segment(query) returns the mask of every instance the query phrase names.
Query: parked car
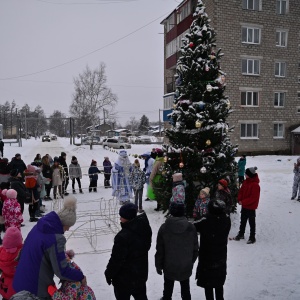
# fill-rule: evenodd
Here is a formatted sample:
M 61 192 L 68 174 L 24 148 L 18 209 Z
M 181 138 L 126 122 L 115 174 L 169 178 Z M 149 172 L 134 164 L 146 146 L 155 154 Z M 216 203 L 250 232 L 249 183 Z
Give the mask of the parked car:
M 103 148 L 107 148 L 122 149 L 131 149 L 131 145 L 130 144 L 125 142 L 122 138 L 107 138 L 107 139 L 103 141 Z
M 51 138 L 51 140 L 57 140 L 57 136 L 56 135 L 52 135 Z
M 51 141 L 51 140 L 49 135 L 44 135 L 42 138 L 42 142 L 47 142 L 45 141 L 49 142 Z
M 90 136 L 82 139 L 82 144 L 87 145 L 92 144 L 90 143 L 100 145 L 102 143 L 100 137 L 98 136 L 94 136 L 92 137 Z
M 151 144 L 152 142 L 151 138 L 149 137 L 137 137 L 134 142 L 137 144 Z

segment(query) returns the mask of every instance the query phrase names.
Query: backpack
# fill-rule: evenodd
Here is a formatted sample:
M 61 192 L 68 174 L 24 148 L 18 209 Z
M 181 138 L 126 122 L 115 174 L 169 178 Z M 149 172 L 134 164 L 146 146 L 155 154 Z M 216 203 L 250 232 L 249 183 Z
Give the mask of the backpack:
M 26 188 L 35 188 L 37 184 L 37 179 L 32 177 L 25 177 L 25 184 Z

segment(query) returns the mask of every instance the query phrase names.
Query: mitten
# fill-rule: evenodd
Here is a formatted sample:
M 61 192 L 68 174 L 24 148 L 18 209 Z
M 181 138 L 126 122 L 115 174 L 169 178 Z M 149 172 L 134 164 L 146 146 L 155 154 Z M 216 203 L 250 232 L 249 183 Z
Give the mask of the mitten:
M 105 274 L 104 272 L 106 278 L 107 284 L 110 285 L 111 285 L 112 281 L 112 280 L 108 275 L 106 271 L 105 270 Z
M 163 273 L 161 269 L 156 268 L 157 273 L 160 275 L 162 275 L 162 273 Z
M 57 290 L 57 287 L 54 285 L 49 285 L 48 288 L 48 293 L 50 294 L 51 298 Z

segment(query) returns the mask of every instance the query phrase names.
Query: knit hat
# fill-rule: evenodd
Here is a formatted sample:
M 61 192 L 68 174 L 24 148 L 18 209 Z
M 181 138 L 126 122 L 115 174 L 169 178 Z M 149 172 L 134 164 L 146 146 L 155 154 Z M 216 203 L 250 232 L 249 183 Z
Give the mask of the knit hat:
M 163 151 L 161 149 L 157 148 L 156 147 L 156 152 L 158 157 L 163 157 Z
M 182 177 L 182 173 L 176 173 L 172 175 L 173 181 L 174 182 L 182 181 L 183 180 Z
M 245 172 L 245 174 L 249 176 L 251 178 L 253 178 L 254 177 L 256 173 L 257 167 L 250 167 L 252 168 L 247 168 Z
M 17 169 L 12 169 L 10 172 L 10 176 L 15 177 L 19 174 L 19 170 Z
M 72 161 L 74 161 L 78 159 L 74 156 L 72 156 Z
M 9 189 L 8 191 L 7 189 L 6 196 L 7 198 L 12 199 L 16 199 L 17 197 L 17 191 L 13 189 Z
M 17 157 L 21 157 L 21 154 L 17 153 L 18 154 L 15 154 L 16 159 Z
M 178 202 L 180 203 L 176 202 L 171 202 L 169 206 L 169 212 L 172 216 L 176 217 L 180 217 L 184 216 L 185 212 L 185 207 L 184 203 Z
M 223 179 L 222 179 L 218 181 L 219 184 L 225 188 L 228 187 L 228 183 L 227 180 Z
M 64 207 L 57 213 L 61 221 L 64 226 L 70 226 L 70 227 L 74 225 L 76 221 L 76 206 L 77 200 L 74 196 L 70 195 L 68 196 L 66 196 L 64 200 Z
M 36 169 L 33 165 L 29 164 L 31 165 L 27 165 L 27 172 L 34 173 L 36 172 Z
M 91 166 L 96 166 L 97 165 L 97 161 L 96 161 L 92 159 Z
M 56 155 L 53 160 L 55 162 L 53 163 L 59 162 L 59 159 Z
M 216 215 L 221 214 L 225 212 L 226 205 L 224 201 L 220 200 L 213 200 L 208 203 L 208 210 L 210 214 L 214 214 Z
M 131 220 L 135 218 L 137 216 L 137 212 L 138 208 L 135 204 L 131 203 L 127 203 L 122 206 L 121 207 L 119 211 L 119 215 L 123 218 L 127 220 Z
M 9 227 L 6 231 L 3 240 L 3 244 L 2 242 L 3 247 L 6 251 L 7 252 L 11 253 L 15 253 L 20 246 L 21 246 L 23 241 L 22 238 L 21 232 L 18 228 L 14 227 Z
M 109 157 L 106 156 L 103 158 L 109 160 Z
M 205 196 L 210 196 L 210 188 L 208 187 L 206 187 L 200 190 L 200 194 L 201 192 L 205 194 L 207 195 Z
M 140 164 L 138 159 L 135 159 L 134 164 L 134 166 L 139 167 L 140 167 Z
M 61 156 L 63 157 L 67 155 L 66 154 L 65 152 L 61 152 Z

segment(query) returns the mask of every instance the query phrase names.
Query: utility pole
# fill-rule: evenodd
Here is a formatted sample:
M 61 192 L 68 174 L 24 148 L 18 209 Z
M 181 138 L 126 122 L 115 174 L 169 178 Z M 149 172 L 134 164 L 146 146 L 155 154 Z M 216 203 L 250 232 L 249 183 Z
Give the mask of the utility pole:
M 27 134 L 27 108 L 25 108 L 25 137 L 26 141 L 28 137 Z
M 161 138 L 161 118 L 160 111 L 161 111 L 159 108 L 159 135 Z

